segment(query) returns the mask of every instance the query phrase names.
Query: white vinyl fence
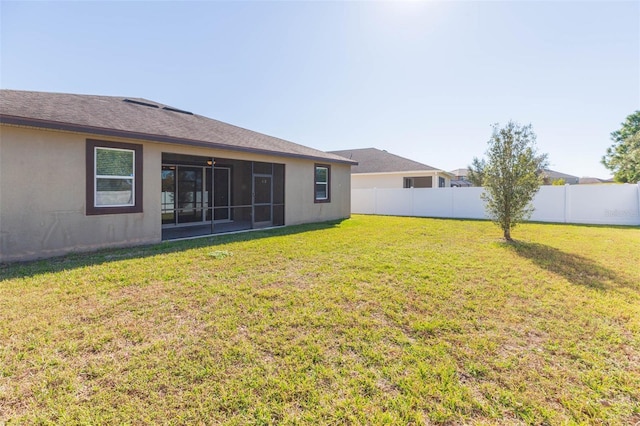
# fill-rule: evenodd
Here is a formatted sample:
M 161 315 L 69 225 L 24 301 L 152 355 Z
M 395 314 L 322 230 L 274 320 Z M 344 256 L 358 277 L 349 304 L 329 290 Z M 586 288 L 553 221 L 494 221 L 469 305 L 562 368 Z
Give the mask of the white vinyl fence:
M 535 209 L 531 221 L 567 223 L 623 225 L 640 225 L 640 184 L 605 184 L 603 185 L 582 185 L 542 186 L 532 202 Z M 466 188 L 352 189 L 352 213 L 384 215 L 454 218 L 487 219 L 481 195 L 483 188 L 472 187 Z

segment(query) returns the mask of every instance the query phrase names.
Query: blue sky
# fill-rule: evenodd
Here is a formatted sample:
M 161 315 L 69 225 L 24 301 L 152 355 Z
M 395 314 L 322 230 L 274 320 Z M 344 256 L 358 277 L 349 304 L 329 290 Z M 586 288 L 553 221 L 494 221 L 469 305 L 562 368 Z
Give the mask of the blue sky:
M 467 166 L 474 156 L 483 156 L 493 123 L 505 124 L 509 119 L 534 126 L 539 150 L 548 153 L 552 169 L 579 176 L 611 176 L 599 161 L 611 143 L 609 136 L 629 114 L 640 108 L 640 1 L 599 1 L 301 2 L 0 2 L 1 25 L 0 84 L 1 88 L 142 97 L 323 150 L 375 147 L 446 170 Z

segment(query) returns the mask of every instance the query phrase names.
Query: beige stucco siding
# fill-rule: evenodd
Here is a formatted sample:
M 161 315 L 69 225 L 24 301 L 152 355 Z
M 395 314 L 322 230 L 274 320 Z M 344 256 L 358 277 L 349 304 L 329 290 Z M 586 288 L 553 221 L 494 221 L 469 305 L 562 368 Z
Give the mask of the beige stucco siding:
M 48 257 L 75 251 L 85 251 L 103 248 L 161 242 L 161 179 L 162 153 L 166 152 L 279 163 L 285 163 L 285 224 L 289 225 L 345 218 L 350 216 L 350 166 L 338 164 L 331 165 L 331 203 L 314 203 L 314 161 L 310 160 L 218 150 L 115 138 L 100 137 L 84 134 L 24 128 L 2 125 L 0 129 L 0 262 Z M 86 183 L 85 152 L 87 139 L 94 139 L 143 144 L 143 212 L 86 216 Z
M 144 152 L 143 174 L 144 184 L 143 213 L 89 216 L 85 215 L 85 145 L 87 136 L 70 133 L 35 130 L 1 126 L 0 189 L 0 261 L 27 259 L 52 256 L 72 251 L 90 250 L 104 247 L 140 244 L 161 241 L 160 207 L 156 206 L 161 184 L 156 177 L 160 175 L 159 157 L 151 150 Z
M 164 144 L 153 144 L 151 149 L 157 150 L 160 157 L 163 152 L 193 155 L 266 162 L 285 164 L 285 225 L 291 225 L 341 219 L 350 217 L 350 192 L 351 166 L 343 164 L 331 164 L 331 203 L 314 203 L 314 182 L 315 164 L 325 164 L 325 162 L 269 155 L 222 150 L 214 150 L 202 148 Z M 160 176 L 160 168 L 155 176 Z M 160 205 L 158 194 L 157 206 Z
M 363 174 L 356 173 L 352 175 L 351 182 L 352 188 L 356 189 L 377 188 L 381 189 L 386 188 L 404 188 L 404 177 L 413 177 L 432 176 L 433 178 L 432 183 L 433 187 L 438 187 L 438 177 L 445 177 L 445 187 L 450 187 L 450 176 L 441 173 L 428 171 L 417 171 L 415 172 L 379 173 Z
M 331 202 L 325 203 L 314 203 L 314 182 L 315 164 L 306 160 L 289 160 L 285 167 L 285 183 L 286 187 L 285 198 L 285 221 L 287 225 L 341 219 L 350 216 L 350 165 L 338 164 L 331 165 L 331 181 L 330 194 Z

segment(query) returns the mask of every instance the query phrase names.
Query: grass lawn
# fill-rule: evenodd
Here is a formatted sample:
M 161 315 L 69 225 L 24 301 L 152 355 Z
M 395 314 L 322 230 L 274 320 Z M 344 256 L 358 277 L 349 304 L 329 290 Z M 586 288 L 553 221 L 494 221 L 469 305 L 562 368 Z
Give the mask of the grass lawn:
M 500 241 L 501 231 L 490 222 L 366 216 L 356 216 L 343 222 L 308 225 L 58 258 L 48 261 L 0 266 L 0 423 L 167 424 L 591 424 L 632 425 L 640 421 L 640 228 L 529 224 L 514 229 L 515 245 Z

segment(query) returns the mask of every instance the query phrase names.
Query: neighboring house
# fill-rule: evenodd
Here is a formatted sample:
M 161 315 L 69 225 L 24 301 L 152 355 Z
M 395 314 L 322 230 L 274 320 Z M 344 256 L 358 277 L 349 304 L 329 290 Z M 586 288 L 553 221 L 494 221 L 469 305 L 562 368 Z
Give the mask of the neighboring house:
M 581 177 L 579 180 L 579 184 L 604 184 L 615 183 L 615 182 L 612 178 L 608 179 L 603 179 L 592 177 Z
M 352 167 L 351 189 L 372 188 L 426 188 L 449 187 L 452 175 L 442 170 L 374 148 L 357 149 L 336 151 L 329 152 L 357 162 L 358 164 Z
M 156 243 L 163 240 L 241 230 L 341 219 L 350 216 L 350 168 L 356 162 L 338 156 L 238 127 L 145 99 L 5 90 L 0 90 L 0 262 L 38 258 L 107 247 Z
M 474 185 L 468 178 L 468 174 L 469 170 L 466 168 L 461 168 L 449 172 L 454 176 L 451 180 L 451 187 L 470 187 Z
M 544 180 L 544 185 L 552 185 L 554 182 L 562 179 L 566 185 L 567 184 L 573 185 L 579 183 L 579 177 L 559 172 L 548 169 L 544 169 L 542 173 Z
M 543 170 L 544 185 L 552 185 L 556 181 L 563 179 L 566 184 L 577 184 L 580 182 L 578 177 L 547 169 Z M 466 168 L 462 168 L 451 171 L 454 176 L 451 182 L 451 186 L 473 186 L 472 182 L 468 178 L 468 174 L 469 170 Z

